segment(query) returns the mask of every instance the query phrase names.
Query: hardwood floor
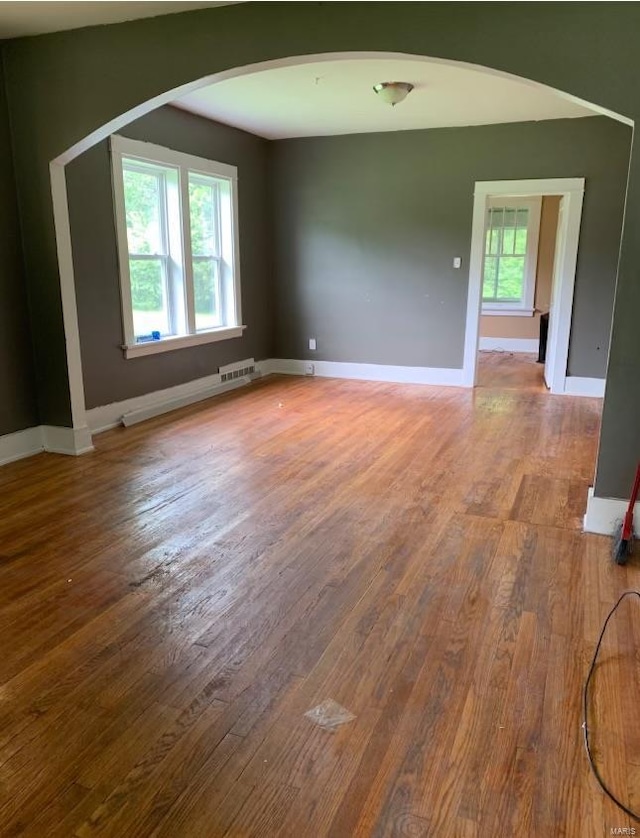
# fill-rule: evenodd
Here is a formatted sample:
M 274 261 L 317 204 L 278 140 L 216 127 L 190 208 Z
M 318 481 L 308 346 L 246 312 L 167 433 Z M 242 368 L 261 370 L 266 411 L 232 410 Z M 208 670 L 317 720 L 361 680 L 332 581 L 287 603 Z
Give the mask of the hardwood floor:
M 548 393 L 544 380 L 544 365 L 537 362 L 537 354 L 525 353 L 516 353 L 497 351 L 480 351 L 479 356 L 477 382 L 477 387 L 482 388 L 516 389 L 521 390 L 526 389 L 541 393 Z
M 303 836 L 381 836 L 608 835 L 611 828 L 634 825 L 604 797 L 589 773 L 582 745 L 580 690 L 601 622 L 620 591 L 640 583 L 638 565 L 618 568 L 609 561 L 609 540 L 580 533 L 587 489 L 592 480 L 600 412 L 599 400 L 554 397 L 527 385 L 517 389 L 513 370 L 492 356 L 482 360 L 482 384 L 476 391 L 277 376 L 220 398 L 96 438 L 97 452 L 77 459 L 45 454 L 0 469 L 0 835 L 5 836 Z M 640 807 L 640 723 L 637 716 L 639 605 L 628 603 L 613 623 L 596 676 L 593 725 L 597 755 L 616 792 Z M 334 732 L 321 729 L 303 714 L 330 697 L 356 716 Z

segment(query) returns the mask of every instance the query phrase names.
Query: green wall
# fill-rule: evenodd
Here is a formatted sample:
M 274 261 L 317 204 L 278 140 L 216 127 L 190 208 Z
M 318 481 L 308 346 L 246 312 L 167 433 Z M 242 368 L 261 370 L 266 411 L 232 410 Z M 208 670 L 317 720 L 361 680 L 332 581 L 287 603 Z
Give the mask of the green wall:
M 86 403 L 89 409 L 173 386 L 217 372 L 219 366 L 252 357 L 258 360 L 273 356 L 273 325 L 268 194 L 267 141 L 238 130 L 171 107 L 163 107 L 128 125 L 121 133 L 130 138 L 154 143 L 183 152 L 238 166 L 238 183 L 240 266 L 243 324 L 247 326 L 244 337 L 126 360 L 121 348 L 123 340 L 119 273 L 114 218 L 110 153 L 107 140 L 101 142 L 77 158 L 66 167 L 75 278 Z
M 476 181 L 582 177 L 586 178 L 568 365 L 569 375 L 605 378 L 632 129 L 605 117 L 510 124 L 285 140 L 272 143 L 277 306 L 276 357 L 460 369 L 463 364 L 474 187 Z M 318 351 L 308 351 L 308 337 L 317 338 Z M 462 270 L 452 269 L 453 257 L 462 256 Z
M 26 291 L 12 154 L 9 120 L 3 78 L 0 72 L 0 298 L 0 435 L 7 434 L 38 425 L 31 331 Z
M 605 117 L 315 138 L 271 142 L 172 107 L 162 107 L 121 129 L 123 135 L 238 166 L 243 321 L 249 326 L 243 338 L 134 359 L 124 359 L 119 274 L 108 139 L 100 142 L 67 165 L 66 172 L 86 403 L 88 409 L 163 389 L 216 372 L 220 365 L 250 357 L 279 357 L 461 369 L 466 321 L 468 262 L 475 181 L 584 176 L 586 181 L 569 355 L 569 375 L 598 378 L 605 377 L 632 129 Z M 452 269 L 453 256 L 462 255 L 463 270 Z M 319 340 L 317 352 L 307 350 L 310 335 Z
M 634 119 L 640 115 L 640 99 L 638 95 L 640 8 L 637 3 L 246 3 L 172 16 L 14 41 L 3 46 L 15 150 L 16 173 L 24 237 L 39 246 L 26 248 L 25 259 L 32 316 L 41 419 L 50 424 L 70 424 L 70 407 L 48 171 L 49 161 L 127 110 L 184 83 L 229 68 L 286 56 L 339 51 L 390 51 L 453 59 L 487 66 L 541 82 Z M 640 424 L 635 418 L 640 406 L 640 332 L 635 325 L 640 305 L 640 242 L 636 232 L 640 227 L 640 169 L 632 164 L 596 485 L 597 495 L 625 496 L 640 446 Z

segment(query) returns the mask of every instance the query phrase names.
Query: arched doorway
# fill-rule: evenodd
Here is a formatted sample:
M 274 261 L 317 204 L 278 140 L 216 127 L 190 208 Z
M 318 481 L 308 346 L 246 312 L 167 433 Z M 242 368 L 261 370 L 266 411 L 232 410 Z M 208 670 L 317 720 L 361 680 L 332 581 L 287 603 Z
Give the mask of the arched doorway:
M 276 68 L 336 60 L 358 61 L 374 58 L 410 58 L 417 61 L 468 67 L 496 77 L 521 79 L 510 74 L 461 62 L 400 53 L 348 52 L 344 53 L 325 53 L 283 58 L 243 66 L 209 75 L 172 89 L 131 109 L 97 129 L 50 162 L 50 170 L 62 301 L 67 351 L 67 358 L 74 436 L 78 453 L 91 448 L 90 434 L 86 425 L 82 365 L 75 295 L 75 285 L 69 224 L 69 213 L 65 179 L 65 166 L 89 148 L 145 114 L 180 97 L 219 82 Z M 472 329 L 467 334 L 464 368 L 462 374 L 466 387 L 473 384 L 471 353 L 470 346 L 477 338 Z M 573 101 L 577 101 L 570 95 L 554 90 L 555 95 Z M 589 105 L 593 111 L 611 116 L 604 108 Z M 547 88 L 536 82 L 526 82 L 536 88 Z M 622 121 L 629 121 L 615 115 Z

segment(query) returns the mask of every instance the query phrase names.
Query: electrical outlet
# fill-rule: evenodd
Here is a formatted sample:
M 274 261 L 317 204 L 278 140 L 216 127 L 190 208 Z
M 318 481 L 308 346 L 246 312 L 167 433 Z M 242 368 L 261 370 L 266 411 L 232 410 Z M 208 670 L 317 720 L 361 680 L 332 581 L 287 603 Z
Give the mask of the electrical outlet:
M 314 338 L 310 338 L 309 341 L 309 349 L 312 350 L 316 350 L 316 339 Z
M 315 368 L 313 363 L 306 363 L 305 366 L 305 375 L 312 376 L 313 376 L 315 372 Z
M 453 261 L 453 265 L 454 269 L 460 269 L 461 267 L 461 257 L 454 257 Z

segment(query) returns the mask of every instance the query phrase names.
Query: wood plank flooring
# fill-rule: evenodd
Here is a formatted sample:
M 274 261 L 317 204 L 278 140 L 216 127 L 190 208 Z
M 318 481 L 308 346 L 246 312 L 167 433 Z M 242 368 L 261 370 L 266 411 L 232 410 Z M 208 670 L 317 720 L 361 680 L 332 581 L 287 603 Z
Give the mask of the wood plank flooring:
M 116 429 L 96 437 L 96 453 L 75 459 L 45 454 L 0 468 L 0 836 L 168 836 L 303 836 L 599 836 L 633 824 L 606 799 L 591 778 L 583 751 L 580 702 L 583 679 L 602 620 L 622 589 L 640 585 L 639 565 L 613 566 L 608 539 L 580 533 L 587 489 L 592 481 L 601 405 L 598 400 L 549 396 L 533 358 L 483 355 L 476 391 L 280 376 L 128 429 Z M 640 807 L 640 722 L 638 714 L 640 603 L 627 603 L 611 625 L 594 684 L 594 743 L 603 771 L 618 794 Z M 356 719 L 332 732 L 318 727 L 303 714 L 329 697 L 346 707 Z

